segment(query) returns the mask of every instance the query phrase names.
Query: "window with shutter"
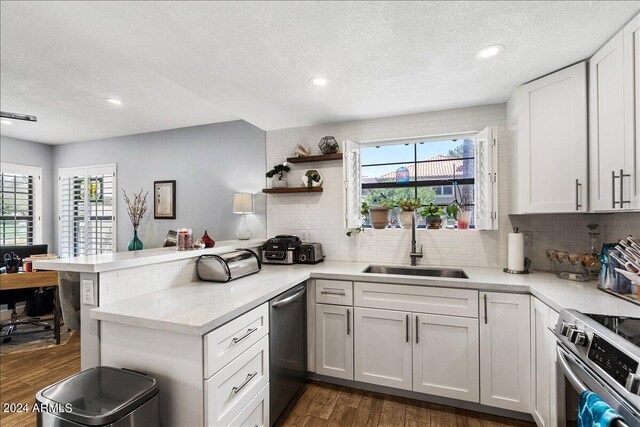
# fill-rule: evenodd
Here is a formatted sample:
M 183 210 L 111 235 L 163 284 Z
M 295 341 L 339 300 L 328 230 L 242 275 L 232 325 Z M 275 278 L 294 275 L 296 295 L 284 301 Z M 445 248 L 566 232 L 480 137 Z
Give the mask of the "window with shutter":
M 480 132 L 451 135 L 417 137 L 361 142 L 344 141 L 345 223 L 347 228 L 361 227 L 363 219 L 360 213 L 360 208 L 363 201 L 371 206 L 385 200 L 397 203 L 398 199 L 418 198 L 423 206 L 431 203 L 444 208 L 456 198 L 466 206 L 473 209 L 472 227 L 478 229 L 497 229 L 497 154 L 494 128 L 487 128 Z M 391 227 L 397 222 L 398 208 L 391 211 L 390 219 Z M 449 218 L 447 227 L 455 227 L 455 220 Z M 427 225 L 418 225 L 421 229 Z
M 42 208 L 41 197 L 41 168 L 29 166 L 2 163 L 0 167 L 0 245 L 28 245 L 41 242 L 42 238 L 41 221 L 41 212 Z
M 58 249 L 61 257 L 73 257 L 83 255 L 90 255 L 113 252 L 116 247 L 116 165 L 111 165 L 77 168 L 59 169 L 59 218 Z

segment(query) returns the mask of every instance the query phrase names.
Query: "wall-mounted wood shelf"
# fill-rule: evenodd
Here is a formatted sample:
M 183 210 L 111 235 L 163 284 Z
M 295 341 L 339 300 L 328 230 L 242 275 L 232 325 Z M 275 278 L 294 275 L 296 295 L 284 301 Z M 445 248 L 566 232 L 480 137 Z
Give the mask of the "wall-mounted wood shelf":
M 284 188 L 269 188 L 261 190 L 264 193 L 279 194 L 294 193 L 319 193 L 323 191 L 323 187 L 314 187 L 310 188 L 304 187 L 288 187 Z
M 291 157 L 287 158 L 287 162 L 294 163 L 303 163 L 323 161 L 343 160 L 343 153 L 332 153 L 334 154 L 320 155 L 315 155 L 299 157 Z

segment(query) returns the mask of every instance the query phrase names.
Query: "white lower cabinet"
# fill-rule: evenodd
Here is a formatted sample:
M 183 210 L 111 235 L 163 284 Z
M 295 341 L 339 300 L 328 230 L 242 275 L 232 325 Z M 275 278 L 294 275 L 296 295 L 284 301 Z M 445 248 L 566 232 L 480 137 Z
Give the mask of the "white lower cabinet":
M 557 426 L 556 395 L 556 339 L 553 331 L 558 317 L 557 313 L 535 297 L 531 297 L 531 362 L 532 366 L 531 375 L 531 413 L 538 427 L 553 427 Z
M 316 334 L 316 373 L 323 375 L 352 380 L 354 378 L 353 373 L 353 308 L 346 306 L 339 306 L 323 304 L 316 304 L 316 311 L 315 328 Z
M 485 405 L 522 412 L 529 412 L 530 404 L 530 378 L 531 374 L 530 357 L 530 322 L 529 295 L 488 292 L 480 292 L 480 403 Z
M 267 384 L 253 399 L 242 411 L 229 425 L 229 427 L 262 427 L 269 426 L 269 384 Z
M 469 318 L 424 314 L 413 314 L 415 329 L 413 360 L 413 390 L 419 392 L 474 402 L 479 402 L 479 361 L 478 320 L 474 318 Z
M 363 308 L 356 307 L 354 327 L 355 331 L 355 380 L 363 382 L 408 390 L 412 390 L 412 350 L 410 328 L 411 315 L 408 313 L 395 311 Z

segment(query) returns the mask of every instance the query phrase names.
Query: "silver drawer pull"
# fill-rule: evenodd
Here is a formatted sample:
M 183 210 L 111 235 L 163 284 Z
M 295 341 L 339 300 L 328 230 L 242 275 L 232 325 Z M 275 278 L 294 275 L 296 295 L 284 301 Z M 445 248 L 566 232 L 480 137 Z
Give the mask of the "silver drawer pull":
M 236 386 L 232 388 L 232 391 L 235 395 L 236 394 L 250 382 L 258 373 L 257 371 L 251 374 L 248 374 L 246 379 L 245 380 L 240 386 Z
M 321 290 L 321 294 L 328 295 L 337 295 L 344 296 L 346 295 L 345 291 L 341 290 L 335 290 L 331 291 L 327 290 L 323 290 L 322 292 Z
M 249 330 L 248 328 L 246 333 L 239 337 L 234 337 L 232 340 L 232 345 L 234 345 L 243 340 L 253 333 L 258 330 L 257 326 L 256 328 L 250 328 Z

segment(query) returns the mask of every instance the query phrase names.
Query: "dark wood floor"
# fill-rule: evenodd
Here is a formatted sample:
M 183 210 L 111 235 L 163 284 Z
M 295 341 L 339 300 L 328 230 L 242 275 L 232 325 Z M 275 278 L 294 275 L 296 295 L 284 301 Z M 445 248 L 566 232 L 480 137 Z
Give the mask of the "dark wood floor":
M 423 402 L 314 382 L 308 385 L 303 395 L 294 406 L 283 425 L 301 427 L 325 426 L 346 427 L 374 426 L 385 427 L 502 427 L 506 426 L 531 427 L 535 424 L 505 418 L 492 416 Z M 80 371 L 80 335 L 76 333 L 66 345 L 48 349 L 0 357 L 0 402 L 27 403 L 32 407 L 36 392 L 48 385 Z M 2 413 L 0 405 L 0 423 L 1 427 L 36 426 L 35 414 L 30 413 Z
M 69 340 L 67 344 L 51 348 L 23 353 L 0 356 L 0 423 L 1 427 L 36 426 L 36 418 L 34 413 L 6 413 L 2 411 L 5 403 L 28 403 L 30 410 L 35 402 L 35 394 L 44 387 L 80 371 L 80 335 L 77 331 Z
M 309 383 L 300 399 L 291 410 L 283 425 L 289 427 L 333 426 L 338 427 L 358 427 L 362 426 L 383 427 L 499 427 L 508 426 L 531 427 L 535 424 L 522 421 L 482 414 L 470 411 L 408 399 L 373 393 L 322 383 Z

